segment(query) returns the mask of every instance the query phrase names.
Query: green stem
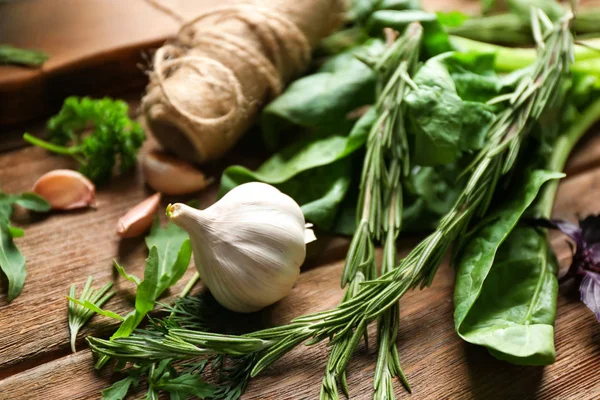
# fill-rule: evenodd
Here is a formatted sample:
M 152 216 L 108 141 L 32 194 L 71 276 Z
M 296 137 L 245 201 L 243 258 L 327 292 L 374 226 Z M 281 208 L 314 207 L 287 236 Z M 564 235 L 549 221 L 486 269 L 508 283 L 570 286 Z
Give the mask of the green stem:
M 78 150 L 76 147 L 68 147 L 57 145 L 51 143 L 38 138 L 28 133 L 23 134 L 23 139 L 31 144 L 45 149 L 52 152 L 59 154 L 74 156 Z
M 492 53 L 496 55 L 494 68 L 499 72 L 511 72 L 532 65 L 537 56 L 537 51 L 533 48 L 512 48 L 481 42 L 456 36 L 451 36 L 450 39 L 452 44 L 458 51 L 465 52 Z M 575 45 L 575 63 L 572 69 L 577 72 L 586 73 L 600 77 L 600 71 L 594 68 L 595 64 L 592 60 L 600 59 L 600 52 L 585 46 Z M 598 45 L 598 40 L 590 40 L 586 42 L 594 46 Z
M 583 136 L 596 122 L 600 121 L 600 98 L 586 108 L 577 121 L 572 124 L 566 133 L 558 137 L 554 146 L 552 155 L 547 165 L 547 169 L 558 172 L 562 172 L 565 166 L 567 160 L 571 152 L 577 143 Z M 545 218 L 550 218 L 559 182 L 558 180 L 551 180 L 544 188 L 537 206 L 537 209 L 541 212 L 541 216 Z
M 187 296 L 196 283 L 200 280 L 200 276 L 198 272 L 197 271 L 194 275 L 186 285 L 179 296 L 181 298 Z

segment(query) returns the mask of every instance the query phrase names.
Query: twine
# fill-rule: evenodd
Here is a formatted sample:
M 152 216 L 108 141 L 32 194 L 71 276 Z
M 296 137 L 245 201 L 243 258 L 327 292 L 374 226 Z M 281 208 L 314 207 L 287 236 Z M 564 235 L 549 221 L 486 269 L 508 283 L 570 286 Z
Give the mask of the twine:
M 258 5 L 240 4 L 216 8 L 201 14 L 188 21 L 179 13 L 171 7 L 158 0 L 145 0 L 151 5 L 181 24 L 176 42 L 162 47 L 156 52 L 149 90 L 153 84 L 160 86 L 164 100 L 173 110 L 186 119 L 185 124 L 197 133 L 202 132 L 203 128 L 222 129 L 226 137 L 230 136 L 236 123 L 246 115 L 246 111 L 254 99 L 245 98 L 242 88 L 242 84 L 232 69 L 221 62 L 209 57 L 186 55 L 187 51 L 196 47 L 213 48 L 227 51 L 254 68 L 269 86 L 269 98 L 275 97 L 282 91 L 284 84 L 282 75 L 284 67 L 282 57 L 284 52 L 290 56 L 297 70 L 305 69 L 310 59 L 311 47 L 306 37 L 296 24 L 284 15 L 271 9 Z M 169 95 L 164 81 L 178 69 L 184 66 L 190 68 L 215 90 L 219 90 L 229 98 L 231 106 L 226 113 L 215 117 L 202 117 L 186 109 Z M 260 49 L 250 46 L 244 39 L 228 33 L 215 30 L 215 25 L 227 19 L 235 19 L 248 25 L 258 37 L 260 42 L 266 49 L 272 60 L 265 56 Z M 220 75 L 211 74 L 211 70 L 218 71 Z M 196 23 L 205 22 L 198 27 Z

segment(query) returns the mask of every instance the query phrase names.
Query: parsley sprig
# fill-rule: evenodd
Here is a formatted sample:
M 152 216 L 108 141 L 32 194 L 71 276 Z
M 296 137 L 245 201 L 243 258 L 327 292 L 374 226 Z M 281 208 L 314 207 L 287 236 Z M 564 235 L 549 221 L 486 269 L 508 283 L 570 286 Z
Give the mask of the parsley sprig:
M 128 117 L 128 106 L 124 101 L 107 98 L 98 99 L 70 97 L 65 100 L 62 108 L 58 114 L 50 119 L 47 124 L 49 135 L 48 142 L 26 133 L 23 138 L 30 143 L 55 153 L 73 157 L 80 165 L 80 172 L 96 183 L 103 183 L 111 178 L 116 167 L 122 174 L 135 166 L 138 151 L 145 139 L 145 133 L 139 124 Z

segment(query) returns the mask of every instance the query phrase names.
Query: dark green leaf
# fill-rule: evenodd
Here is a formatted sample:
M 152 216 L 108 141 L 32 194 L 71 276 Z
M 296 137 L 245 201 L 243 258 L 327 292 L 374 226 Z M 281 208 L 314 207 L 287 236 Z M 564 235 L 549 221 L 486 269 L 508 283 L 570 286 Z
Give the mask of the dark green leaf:
M 8 292 L 7 299 L 9 303 L 20 294 L 22 290 L 26 276 L 25 262 L 25 258 L 19 250 L 14 244 L 12 234 L 9 230 L 8 225 L 0 223 L 0 267 L 8 279 Z
M 376 117 L 374 110 L 370 109 L 359 119 L 349 136 L 334 136 L 305 139 L 292 144 L 274 155 L 264 163 L 254 172 L 240 166 L 233 166 L 226 169 L 222 176 L 219 197 L 238 185 L 253 181 L 259 181 L 275 185 L 278 189 L 292 197 L 301 206 L 306 218 L 322 229 L 331 229 L 341 202 L 345 196 L 350 182 L 352 172 L 350 161 L 345 159 L 363 146 L 370 128 Z
M 465 184 L 464 179 L 459 180 L 459 176 L 463 169 L 462 163 L 457 162 L 433 167 L 414 167 L 409 176 L 404 182 L 404 201 L 402 228 L 402 232 L 425 232 L 434 229 L 440 218 L 449 211 L 463 189 Z
M 488 128 L 494 117 L 490 107 L 482 103 L 463 101 L 457 94 L 455 86 L 449 72 L 440 59 L 430 59 L 417 73 L 414 80 L 419 89 L 410 92 L 405 98 L 414 132 L 414 163 L 421 165 L 433 165 L 450 163 L 456 160 L 462 151 L 471 151 L 481 148 Z
M 334 163 L 307 170 L 279 184 L 266 180 L 260 179 L 264 177 L 240 166 L 229 167 L 223 174 L 221 184 L 221 195 L 238 185 L 253 181 L 260 181 L 272 184 L 291 197 L 300 205 L 307 220 L 326 230 L 330 229 L 335 217 L 338 207 L 345 195 L 350 182 L 351 168 L 349 161 L 342 159 Z M 279 180 L 276 175 L 271 177 L 275 180 Z
M 495 357 L 519 364 L 547 364 L 554 361 L 554 331 L 553 324 L 556 307 L 557 284 L 556 279 L 556 262 L 544 235 L 529 227 L 515 227 L 526 209 L 531 205 L 545 182 L 565 176 L 560 173 L 537 170 L 526 176 L 525 183 L 496 210 L 490 214 L 483 225 L 465 245 L 457 265 L 457 274 L 455 292 L 455 326 L 458 333 L 463 339 L 471 343 L 486 346 Z
M 135 380 L 131 377 L 127 377 L 114 383 L 110 387 L 106 389 L 101 392 L 102 396 L 102 400 L 124 400 L 130 387 Z
M 298 126 L 304 128 L 310 128 L 342 134 L 348 131 L 354 121 L 348 119 L 347 114 L 361 105 L 369 104 L 373 102 L 375 75 L 370 68 L 356 58 L 353 54 L 358 53 L 374 56 L 383 51 L 383 43 L 379 40 L 371 40 L 363 45 L 349 50 L 332 58 L 320 68 L 318 72 L 293 82 L 284 93 L 268 105 L 264 110 L 261 117 L 261 126 L 265 142 L 273 148 L 278 144 L 280 134 L 289 133 L 290 126 Z

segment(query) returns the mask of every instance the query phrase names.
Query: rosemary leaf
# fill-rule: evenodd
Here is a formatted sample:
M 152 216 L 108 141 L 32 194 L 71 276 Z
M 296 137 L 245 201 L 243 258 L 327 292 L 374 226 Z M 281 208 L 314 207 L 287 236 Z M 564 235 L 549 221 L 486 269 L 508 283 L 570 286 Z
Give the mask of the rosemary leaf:
M 76 352 L 76 338 L 79 331 L 96 313 L 90 305 L 98 309 L 112 297 L 115 292 L 108 292 L 112 286 L 112 282 L 108 282 L 105 286 L 99 289 L 92 288 L 92 283 L 93 277 L 89 276 L 80 295 L 79 299 L 75 299 L 76 293 L 76 288 L 75 283 L 71 285 L 68 298 L 68 319 L 70 334 L 70 341 L 72 352 Z

